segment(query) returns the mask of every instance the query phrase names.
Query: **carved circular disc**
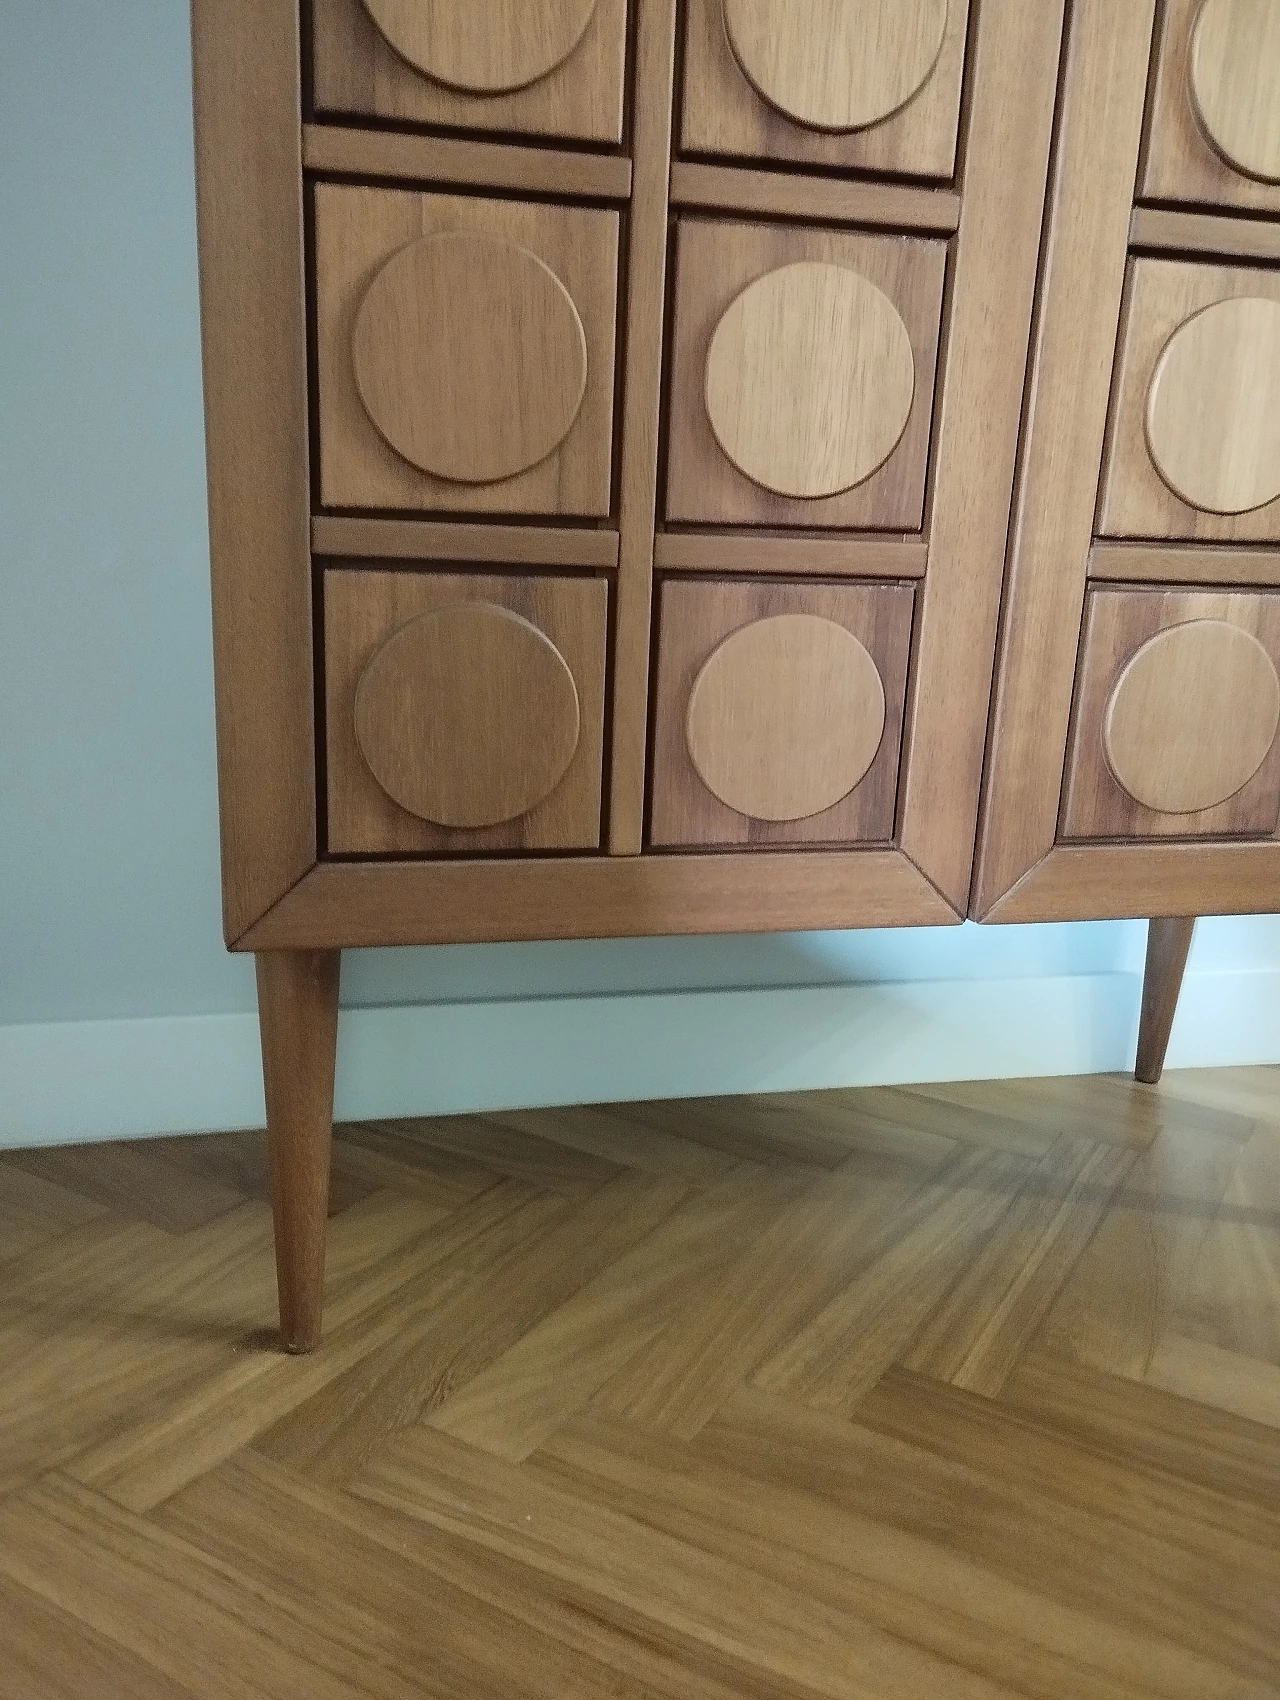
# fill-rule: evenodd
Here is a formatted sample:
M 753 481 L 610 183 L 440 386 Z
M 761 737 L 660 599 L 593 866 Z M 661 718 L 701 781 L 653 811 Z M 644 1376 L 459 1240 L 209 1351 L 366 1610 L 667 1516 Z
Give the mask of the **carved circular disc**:
M 397 630 L 369 661 L 358 683 L 355 700 L 355 733 L 364 758 L 381 787 L 408 812 L 447 827 L 482 828 L 517 818 L 549 796 L 566 773 L 579 742 L 580 712 L 576 685 L 567 662 L 547 636 L 515 612 L 490 603 L 468 602 L 426 613 Z
M 539 463 L 559 446 L 575 423 L 588 379 L 586 338 L 578 310 L 561 281 L 539 257 L 516 244 L 484 235 L 454 233 L 425 237 L 401 249 L 383 265 L 368 288 L 358 312 L 353 335 L 353 364 L 359 395 L 372 422 L 391 447 L 420 470 L 460 483 L 488 483 L 511 477 Z
M 1258 298 L 1239 298 L 1217 302 L 1194 315 L 1175 331 L 1157 361 L 1147 397 L 1146 432 L 1149 451 L 1160 476 L 1174 493 L 1197 509 L 1226 514 L 1243 513 L 1268 504 L 1280 493 L 1280 302 Z
M 844 627 L 816 615 L 792 614 L 769 617 L 744 626 L 725 639 L 705 663 L 690 692 L 685 736 L 692 763 L 708 789 L 729 807 L 746 816 L 771 821 L 799 820 L 830 808 L 850 792 L 868 772 L 883 737 L 886 712 L 883 684 L 873 659 L 856 637 Z
M 874 125 L 904 106 L 929 79 L 941 49 L 947 21 L 947 0 L 722 0 L 729 42 L 747 78 L 766 101 L 802 125 L 827 131 L 846 132 Z
M 1209 140 L 1231 165 L 1246 174 L 1270 183 L 1280 181 L 1280 0 L 1204 0 L 1191 41 L 1190 78 L 1194 109 Z
M 848 268 L 821 262 L 798 262 L 771 272 L 751 283 L 728 308 L 711 338 L 705 372 L 705 404 L 714 435 L 727 457 L 751 480 L 774 493 L 795 498 L 820 498 L 839 494 L 864 481 L 890 457 L 906 426 L 914 398 L 915 368 L 909 333 L 892 301 L 868 279 Z
M 1213 807 L 1229 799 L 1253 778 L 1270 751 L 1280 724 L 1280 682 L 1269 654 L 1251 633 L 1218 620 L 1196 620 L 1167 629 L 1147 641 L 1132 657 L 1120 675 L 1107 706 L 1103 735 L 1107 761 L 1119 785 L 1138 802 L 1161 813 L 1184 814 Z
M 563 63 L 577 47 L 595 11 L 596 0 L 363 0 L 374 25 L 396 52 L 417 70 L 448 86 L 474 94 L 497 94 L 527 87 Z

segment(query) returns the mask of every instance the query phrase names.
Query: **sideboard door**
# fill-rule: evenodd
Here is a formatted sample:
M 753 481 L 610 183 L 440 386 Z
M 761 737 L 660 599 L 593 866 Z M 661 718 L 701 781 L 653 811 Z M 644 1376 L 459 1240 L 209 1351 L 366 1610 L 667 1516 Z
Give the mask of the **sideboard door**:
M 1250 912 L 1280 905 L 1280 295 L 1280 11 L 1265 0 L 1171 0 L 1164 6 L 1080 0 L 1073 10 L 1061 101 L 1047 244 L 1004 606 L 1004 623 L 974 902 L 977 916 L 1000 920 Z

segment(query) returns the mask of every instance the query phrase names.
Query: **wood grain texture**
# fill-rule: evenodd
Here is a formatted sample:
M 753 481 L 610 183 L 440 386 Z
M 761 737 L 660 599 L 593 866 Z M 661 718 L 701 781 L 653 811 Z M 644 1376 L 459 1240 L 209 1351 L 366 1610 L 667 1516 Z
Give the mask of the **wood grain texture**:
M 910 336 L 895 306 L 880 289 L 849 267 L 800 261 L 766 273 L 747 286 L 720 318 L 707 349 L 704 396 L 710 426 L 724 455 L 753 482 L 776 495 L 807 500 L 840 495 L 862 483 L 883 465 L 899 442 L 910 415 L 915 391 L 915 368 Z
M 396 630 L 368 662 L 357 685 L 354 712 L 356 738 L 367 765 L 390 796 L 411 813 L 440 825 L 467 829 L 486 828 L 515 820 L 545 800 L 563 778 L 580 741 L 581 715 L 573 673 L 562 654 L 540 629 L 508 609 L 491 603 L 472 601 L 432 610 Z
M 887 842 L 892 834 L 901 720 L 914 593 L 909 587 L 810 584 L 668 581 L 662 585 L 655 717 L 652 842 L 657 845 Z M 832 634 L 822 633 L 822 655 L 814 652 L 814 630 L 829 623 L 849 635 L 867 662 L 839 678 L 828 675 Z M 698 704 L 717 656 L 728 665 L 727 693 L 704 722 Z M 826 797 L 828 806 L 791 813 L 801 797 L 811 804 Z M 733 670 L 733 656 L 745 643 L 745 670 Z M 858 718 L 841 720 L 840 703 Z M 753 796 L 759 811 L 741 808 Z
M 351 356 L 356 385 L 363 408 L 390 447 L 422 472 L 449 482 L 488 485 L 512 478 L 540 464 L 561 446 L 576 420 L 588 382 L 586 337 L 576 305 L 553 271 L 526 248 L 486 236 L 454 233 L 424 238 L 399 250 L 377 272 L 364 295 L 354 323 Z
M 935 234 L 952 234 L 959 224 L 960 196 L 950 190 L 907 184 L 833 179 L 676 160 L 671 167 L 671 202 L 676 207 L 795 217 L 822 223 L 843 223 Z
M 461 8 L 447 0 L 364 0 L 365 8 L 381 34 L 407 63 L 433 80 L 466 93 L 492 95 L 521 90 L 538 81 L 563 64 L 577 48 L 595 10 L 595 0 L 493 0 L 479 13 Z
M 1193 104 L 1205 134 L 1230 165 L 1246 175 L 1272 184 L 1280 182 L 1280 17 L 1267 0 L 1206 0 L 1198 15 L 1191 39 L 1190 82 Z
M 885 691 L 875 664 L 862 644 L 843 626 L 811 614 L 774 615 L 741 627 L 713 652 L 692 684 L 686 719 L 686 745 L 703 784 L 725 804 L 749 818 L 794 821 L 814 815 L 834 806 L 862 780 L 873 761 L 885 732 Z
M 1090 579 L 1124 582 L 1152 581 L 1193 585 L 1280 585 L 1280 551 L 1231 547 L 1179 547 L 1167 544 L 1160 545 L 1096 543 L 1090 553 L 1088 567 Z
M 1175 208 L 1139 206 L 1133 210 L 1130 227 L 1130 243 L 1137 249 L 1169 251 L 1176 254 L 1199 253 L 1209 258 L 1235 257 L 1245 259 L 1274 260 L 1280 257 L 1280 225 L 1273 221 L 1225 216 Z
M 1234 796 L 1256 774 L 1271 747 L 1280 718 L 1280 682 L 1268 653 L 1251 635 L 1222 621 L 1198 619 L 1150 638 L 1124 667 L 1109 701 L 1104 726 L 1104 744 L 1110 769 L 1132 797 L 1161 812 L 1181 815 L 1211 808 Z M 1195 737 L 1183 735 L 1181 722 L 1190 698 L 1200 712 L 1190 717 L 1198 723 Z
M 1214 303 L 1178 329 L 1164 349 L 1153 372 L 1147 400 L 1146 435 L 1150 455 L 1164 482 L 1186 503 L 1211 513 L 1237 515 L 1257 510 L 1280 497 L 1280 431 L 1274 423 L 1273 391 L 1280 378 L 1280 302 L 1250 297 Z
M 624 200 L 630 195 L 632 162 L 620 155 L 607 155 L 382 130 L 358 129 L 332 123 L 309 123 L 303 125 L 303 164 L 308 171 L 421 183 L 425 179 L 440 187 L 471 185 L 518 192 Z
M 334 853 L 475 852 L 506 848 L 593 848 L 599 845 L 607 586 L 602 579 L 547 579 L 332 568 L 325 573 L 326 709 L 329 850 Z M 376 678 L 380 655 L 391 676 Z
M 671 521 L 919 530 L 922 520 L 945 260 L 943 244 L 915 239 L 871 237 L 829 230 L 685 220 L 679 227 L 672 365 L 666 516 Z M 864 294 L 869 284 L 884 297 L 905 329 L 915 373 L 906 423 L 885 463 L 850 490 L 824 497 L 801 498 L 766 491 L 734 465 L 717 442 L 709 411 L 716 368 L 715 349 L 722 325 L 749 285 L 762 278 L 782 277 L 799 265 L 821 267 L 823 278 L 834 268 L 855 273 Z M 848 396 L 867 383 L 845 319 L 839 327 L 827 317 L 794 350 L 794 389 L 800 414 L 806 414 L 814 382 Z M 896 424 L 902 399 L 904 344 L 887 377 L 878 362 L 871 393 L 892 397 Z M 774 393 L 791 367 L 782 361 L 780 372 L 767 371 Z M 784 395 L 770 393 L 771 408 L 787 406 Z M 844 371 L 837 364 L 843 352 L 850 362 Z
M 868 849 L 855 851 L 738 853 L 475 862 L 321 863 L 235 946 L 247 949 L 510 941 L 586 937 L 625 937 L 730 932 L 780 932 L 858 926 L 955 925 L 961 918 L 901 852 Z
M 1246 541 L 1280 538 L 1280 446 L 1270 394 L 1280 378 L 1280 276 L 1264 270 L 1147 259 L 1132 261 L 1117 369 L 1098 526 L 1104 535 Z
M 409 53 L 381 33 L 363 0 L 314 0 L 311 49 L 316 110 L 466 129 L 568 137 L 607 145 L 621 142 L 626 48 L 626 0 L 538 0 L 530 7 L 517 0 L 486 7 L 483 19 L 454 4 L 419 7 L 411 0 L 373 0 L 400 13 L 400 37 L 407 29 Z M 489 76 L 511 76 L 514 59 L 520 56 L 526 69 L 549 56 L 558 60 L 525 86 L 500 92 L 448 85 L 447 77 L 425 75 L 412 61 L 415 40 L 424 26 L 451 15 L 470 26 L 447 45 L 472 66 L 471 78 L 463 65 L 460 81 L 472 82 L 477 58 L 485 61 Z M 574 43 L 571 28 L 586 15 L 585 27 Z
M 281 1334 L 287 1352 L 310 1353 L 320 1341 L 324 1293 L 325 1245 L 329 1192 L 340 967 L 339 952 L 259 952 L 256 962 Z
M 1201 41 L 1206 94 L 1226 132 L 1247 150 L 1261 149 L 1267 158 L 1270 112 L 1280 70 L 1270 8 L 1231 0 L 1206 7 L 1201 0 L 1167 0 L 1163 12 L 1147 142 L 1141 178 L 1141 193 L 1144 199 L 1212 205 L 1270 212 L 1280 211 L 1280 184 L 1260 180 L 1239 169 L 1215 141 L 1197 110 L 1192 47 L 1203 15 L 1207 27 Z M 1220 104 L 1225 95 L 1230 109 Z
M 1023 6 L 1015 0 L 983 0 L 972 66 L 962 219 L 953 253 L 954 282 L 943 377 L 936 409 L 929 570 L 919 608 L 905 735 L 904 780 L 900 804 L 900 843 L 956 908 L 966 907 L 970 884 L 1009 518 L 1061 41 L 1063 8 L 1054 2 Z
M 668 210 L 677 0 L 635 0 L 635 112 L 632 145 L 635 173 L 629 221 L 625 347 L 626 377 L 622 408 L 622 440 L 619 503 L 620 549 L 613 662 L 612 739 L 610 774 L 609 849 L 613 855 L 637 855 L 642 843 L 646 770 L 654 536 L 656 520 L 667 268 Z
M 1056 847 L 989 909 L 975 912 L 975 918 L 998 923 L 1078 919 L 1082 913 L 1097 919 L 1143 918 L 1196 914 L 1211 893 L 1213 914 L 1273 913 L 1280 870 L 1280 846 L 1274 842 L 1164 843 L 1148 841 L 1110 844 L 1069 844 Z
M 549 566 L 612 569 L 618 562 L 618 533 L 604 529 L 504 525 L 410 519 L 396 520 L 320 515 L 311 520 L 312 549 L 317 556 L 398 560 L 442 563 L 473 562 L 519 566 Z
M 1064 837 L 1181 837 L 1231 833 L 1271 837 L 1280 811 L 1280 747 L 1275 736 L 1280 707 L 1280 598 L 1261 594 L 1148 590 L 1095 590 L 1088 598 L 1062 822 Z
M 5 1276 L 6 1421 L 0 1433 L 0 1611 L 8 1685 L 24 1700 L 262 1696 L 407 1700 L 412 1694 L 654 1700 L 998 1700 L 1237 1700 L 1280 1683 L 1280 1623 L 1272 1580 L 1280 1543 L 1276 1070 L 1174 1071 L 1156 1088 L 1111 1076 L 602 1107 L 338 1128 L 334 1172 L 364 1182 L 334 1195 L 325 1350 L 288 1359 L 264 1335 L 273 1300 L 261 1133 L 165 1141 L 165 1163 L 195 1191 L 217 1175 L 227 1196 L 204 1224 L 140 1237 L 127 1200 L 21 1255 Z M 145 1143 L 44 1153 L 52 1185 L 93 1188 L 94 1165 L 143 1173 L 160 1158 Z M 865 1390 L 848 1413 L 831 1409 L 856 1384 Z
M 948 180 L 954 171 L 968 16 L 967 0 L 953 0 L 944 9 L 933 0 L 915 0 L 902 7 L 823 0 L 819 9 L 785 0 L 731 0 L 742 46 L 750 61 L 746 72 L 731 41 L 724 0 L 689 0 L 686 23 L 684 101 L 679 142 L 683 153 L 737 156 Z M 813 110 L 847 121 L 855 92 L 866 127 L 841 135 L 812 128 Z M 936 48 L 913 97 L 893 110 L 892 93 L 923 72 L 919 43 Z M 862 52 L 871 30 L 887 22 L 886 56 Z M 794 116 L 797 105 L 810 115 L 807 122 Z M 894 76 L 890 68 L 906 67 L 907 76 Z M 879 119 L 867 117 L 880 105 Z M 782 108 L 790 100 L 793 114 Z
M 192 11 L 197 197 L 217 721 L 224 929 L 230 943 L 312 865 L 316 851 L 310 566 L 306 539 L 310 500 L 307 456 L 299 450 L 308 433 L 298 73 L 299 51 L 297 9 L 280 3 L 264 8 L 250 0 L 195 0 Z
M 610 510 L 618 217 L 609 211 L 322 184 L 315 189 L 318 365 L 321 499 L 330 506 L 605 516 Z M 405 264 L 403 250 L 427 236 L 495 241 L 526 250 L 555 275 L 580 318 L 585 340 L 586 380 L 582 403 L 563 442 L 528 470 L 495 483 L 461 483 L 417 469 L 387 444 L 362 404 L 352 357 L 364 306 L 387 262 Z M 526 369 L 518 314 L 513 303 L 509 357 L 485 379 L 488 344 L 472 339 L 470 359 L 462 368 L 474 372 L 482 394 L 505 395 L 513 408 L 517 394 L 540 387 L 537 368 Z M 438 327 L 433 318 L 421 357 L 439 364 Z
M 1157 1084 L 1161 1078 L 1186 963 L 1195 926 L 1195 917 L 1156 918 L 1149 923 L 1135 1079 L 1146 1084 Z
M 1055 838 L 1075 676 L 1075 666 L 1121 302 L 1154 11 L 1153 0 L 1117 9 L 1100 0 L 1087 0 L 1073 9 L 1058 121 L 1058 142 L 1048 208 L 1050 239 L 1039 285 L 1040 305 L 1028 392 L 1035 400 L 1025 423 L 1005 582 L 1002 625 L 973 891 L 974 914 L 984 915 L 1051 850 Z
M 824 132 L 846 133 L 870 128 L 896 113 L 916 96 L 933 73 L 944 38 L 948 14 L 946 0 L 828 0 L 723 0 L 723 17 L 730 45 L 744 74 L 765 101 L 798 124 Z
M 665 572 L 804 574 L 819 577 L 860 577 L 880 579 L 908 579 L 924 577 L 928 556 L 928 545 L 919 539 L 880 539 L 752 532 L 679 532 L 660 532 L 655 540 L 654 565 Z

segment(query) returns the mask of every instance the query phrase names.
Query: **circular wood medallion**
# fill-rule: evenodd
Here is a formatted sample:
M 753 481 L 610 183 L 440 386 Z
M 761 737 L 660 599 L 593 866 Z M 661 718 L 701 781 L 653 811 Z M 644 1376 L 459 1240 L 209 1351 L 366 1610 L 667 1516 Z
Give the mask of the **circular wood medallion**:
M 1244 174 L 1269 182 L 1280 182 L 1280 0 L 1205 0 L 1196 22 L 1191 42 L 1190 81 L 1194 108 L 1209 141 L 1229 163 Z
M 1217 302 L 1194 315 L 1174 332 L 1157 361 L 1148 392 L 1146 415 L 1147 446 L 1160 476 L 1175 494 L 1197 509 L 1224 514 L 1243 513 L 1264 506 L 1280 494 L 1280 301 L 1243 297 Z
M 467 602 L 426 613 L 397 630 L 372 657 L 358 682 L 354 712 L 356 737 L 365 761 L 383 789 L 407 811 L 448 828 L 483 828 L 518 818 L 550 795 L 567 771 L 579 742 L 580 714 L 576 685 L 567 662 L 547 636 L 512 610 L 484 602 Z
M 947 0 L 722 0 L 728 41 L 747 78 L 764 100 L 800 124 L 825 131 L 848 132 L 874 125 L 903 107 L 929 79 L 941 49 L 947 22 Z
M 1168 629 L 1151 638 L 1132 656 L 1120 675 L 1106 708 L 1103 735 L 1107 761 L 1119 785 L 1140 804 L 1164 814 L 1192 813 L 1222 804 L 1251 780 L 1271 750 L 1280 722 L 1280 680 L 1269 654 L 1252 634 L 1219 620 L 1195 620 Z
M 765 618 L 742 627 L 723 641 L 701 668 L 689 697 L 685 737 L 693 765 L 709 791 L 738 813 L 761 820 L 794 821 L 822 812 L 840 801 L 861 781 L 873 762 L 884 733 L 886 710 L 883 686 L 874 661 L 860 641 L 844 627 L 817 615 L 791 614 Z
M 597 0 L 364 0 L 366 11 L 385 40 L 407 63 L 440 83 L 473 94 L 499 94 L 529 86 L 563 63 L 578 46 L 594 13 Z
M 514 243 L 484 235 L 453 233 L 426 237 L 399 250 L 378 270 L 358 310 L 353 336 L 353 363 L 358 392 L 371 421 L 394 450 L 422 471 L 459 483 L 489 483 L 511 477 L 539 463 L 563 442 L 579 413 L 587 382 L 587 343 L 578 310 L 561 281 L 538 256 Z
M 800 262 L 775 270 L 754 281 L 730 304 L 711 337 L 705 372 L 705 404 L 715 438 L 730 461 L 753 482 L 779 495 L 812 499 L 837 495 L 864 481 L 890 457 L 906 426 L 914 399 L 915 366 L 909 333 L 892 300 L 859 272 L 830 263 Z

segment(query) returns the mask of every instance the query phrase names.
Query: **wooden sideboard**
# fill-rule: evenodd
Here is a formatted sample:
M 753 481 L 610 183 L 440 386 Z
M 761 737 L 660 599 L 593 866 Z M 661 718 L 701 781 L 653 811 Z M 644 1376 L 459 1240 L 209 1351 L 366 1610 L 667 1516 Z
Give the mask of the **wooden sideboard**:
M 344 946 L 1133 916 L 1152 918 L 1138 1073 L 1158 1078 L 1195 914 L 1280 908 L 1280 5 L 1273 0 L 702 0 L 193 0 L 196 135 L 226 938 L 257 956 L 284 1343 L 303 1351 L 319 1339 L 340 951 Z

